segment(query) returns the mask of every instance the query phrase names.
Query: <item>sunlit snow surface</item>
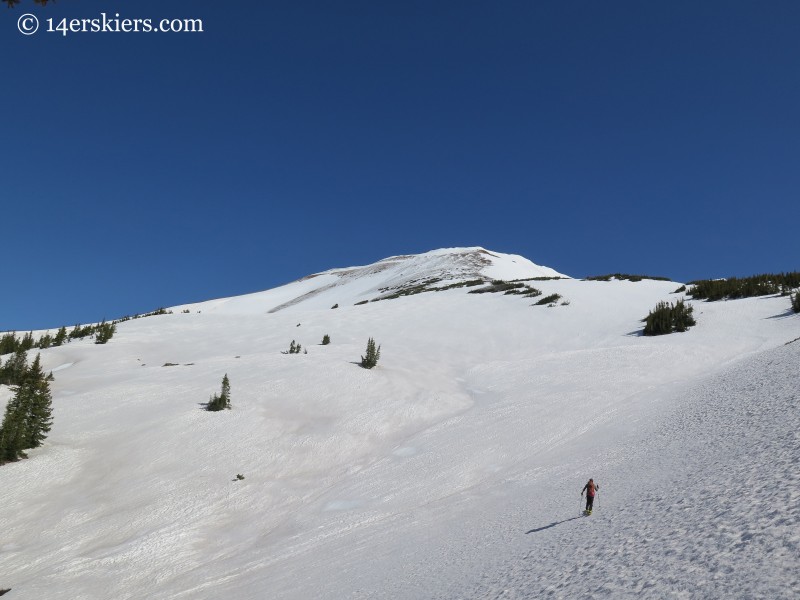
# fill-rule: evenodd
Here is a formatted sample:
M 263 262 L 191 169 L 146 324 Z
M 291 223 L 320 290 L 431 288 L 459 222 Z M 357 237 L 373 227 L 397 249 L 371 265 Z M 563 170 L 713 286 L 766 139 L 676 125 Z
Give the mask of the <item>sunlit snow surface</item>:
M 698 325 L 686 333 L 654 338 L 641 337 L 642 319 L 659 300 L 676 301 L 677 282 L 529 281 L 546 295 L 559 292 L 569 305 L 531 306 L 535 299 L 454 289 L 353 306 L 381 295 L 381 289 L 437 278 L 444 283 L 476 277 L 515 279 L 558 275 L 517 256 L 463 249 L 390 259 L 365 267 L 334 270 L 260 294 L 176 307 L 173 314 L 125 322 L 105 347 L 86 340 L 41 352 L 45 368 L 54 370 L 54 428 L 44 447 L 31 452 L 30 459 L 0 468 L 0 589 L 11 588 L 8 599 L 238 598 L 345 598 L 732 597 L 792 598 L 800 595 L 800 455 L 798 407 L 800 340 L 800 317 L 789 312 L 787 297 L 694 304 Z M 227 372 L 231 382 L 234 410 L 209 414 L 202 407 Z M 591 475 L 602 487 L 593 516 L 578 519 L 581 487 Z M 370 336 L 383 346 L 381 361 L 371 372 L 356 366 Z M 304 345 L 309 354 L 282 355 L 293 339 Z M 11 396 L 1 388 L 0 409 Z M 318 344 L 329 333 L 331 346 Z

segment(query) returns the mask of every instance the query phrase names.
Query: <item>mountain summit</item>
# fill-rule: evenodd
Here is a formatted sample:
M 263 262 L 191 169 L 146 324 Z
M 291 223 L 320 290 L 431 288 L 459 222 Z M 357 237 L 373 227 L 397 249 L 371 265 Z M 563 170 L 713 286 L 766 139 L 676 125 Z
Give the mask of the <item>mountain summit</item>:
M 178 307 L 182 309 L 229 312 L 234 314 L 249 313 L 277 312 L 296 306 L 305 309 L 329 308 L 334 305 L 346 305 L 436 290 L 468 281 L 523 280 L 542 278 L 569 278 L 550 268 L 538 265 L 521 256 L 490 251 L 480 247 L 438 249 L 421 254 L 392 256 L 369 265 L 333 269 L 310 275 L 275 289 L 237 297 Z

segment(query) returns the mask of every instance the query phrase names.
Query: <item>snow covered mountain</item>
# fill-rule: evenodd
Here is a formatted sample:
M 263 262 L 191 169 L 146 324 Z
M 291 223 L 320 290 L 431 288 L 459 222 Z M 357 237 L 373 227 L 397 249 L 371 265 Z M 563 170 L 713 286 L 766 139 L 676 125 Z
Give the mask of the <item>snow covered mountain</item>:
M 9 600 L 50 598 L 325 599 L 360 598 L 716 597 L 792 598 L 800 595 L 800 414 L 798 410 L 800 317 L 789 312 L 787 298 L 767 297 L 694 305 L 698 324 L 686 333 L 644 338 L 641 320 L 660 300 L 676 301 L 679 283 L 664 281 L 579 281 L 520 257 L 467 247 L 394 257 L 366 266 L 326 271 L 265 292 L 174 307 L 172 313 L 125 322 L 105 347 L 84 340 L 42 351 L 43 365 L 54 372 L 54 427 L 47 442 L 23 461 L 0 467 L 0 589 L 10 588 Z M 202 408 L 227 373 L 231 381 L 233 410 L 211 413 Z M 591 475 L 602 486 L 596 512 L 578 519 L 580 489 Z M 382 345 L 380 364 L 370 371 L 357 366 L 370 336 Z M 283 354 L 294 339 L 308 354 Z M 0 386 L 0 409 L 12 394 Z
M 312 275 L 273 290 L 232 298 L 178 307 L 181 310 L 202 310 L 233 314 L 268 312 L 272 313 L 291 308 L 302 310 L 330 308 L 334 303 L 343 305 L 382 299 L 399 294 L 410 294 L 436 290 L 461 282 L 498 279 L 511 280 L 538 278 L 560 278 L 565 277 L 552 269 L 536 265 L 524 257 L 493 252 L 478 247 L 435 250 L 423 254 L 390 257 L 366 266 L 335 269 Z

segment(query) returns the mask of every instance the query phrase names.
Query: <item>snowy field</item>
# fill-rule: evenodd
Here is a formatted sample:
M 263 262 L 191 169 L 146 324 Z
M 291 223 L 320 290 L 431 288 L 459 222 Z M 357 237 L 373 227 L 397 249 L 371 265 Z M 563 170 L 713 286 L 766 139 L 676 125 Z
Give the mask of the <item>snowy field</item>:
M 676 301 L 678 282 L 544 280 L 525 283 L 563 298 L 554 307 L 531 306 L 538 298 L 450 289 L 357 305 L 405 286 L 439 287 L 481 276 L 514 279 L 559 275 L 520 257 L 467 249 L 388 259 L 367 267 L 333 270 L 259 294 L 175 307 L 172 314 L 125 322 L 106 346 L 81 341 L 42 351 L 43 366 L 54 371 L 54 427 L 44 447 L 30 452 L 31 459 L 0 467 L 0 589 L 12 588 L 4 600 L 165 598 L 244 599 L 639 597 L 666 598 L 795 598 L 800 596 L 800 417 L 798 413 L 800 340 L 800 316 L 790 313 L 788 298 L 772 297 L 694 304 L 698 324 L 686 333 L 652 338 L 641 337 L 642 319 L 660 300 Z M 234 410 L 211 414 L 202 407 L 228 373 Z M 602 486 L 592 517 L 579 517 L 580 490 L 590 476 Z M 370 336 L 382 345 L 381 362 L 371 372 L 356 365 Z M 295 339 L 309 354 L 282 355 Z M 11 395 L 0 387 L 0 409 Z

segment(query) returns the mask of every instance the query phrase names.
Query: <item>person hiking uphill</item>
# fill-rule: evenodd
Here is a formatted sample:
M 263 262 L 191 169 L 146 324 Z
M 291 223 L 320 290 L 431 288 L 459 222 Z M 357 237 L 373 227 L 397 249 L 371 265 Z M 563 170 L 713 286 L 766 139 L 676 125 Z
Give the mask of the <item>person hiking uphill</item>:
M 594 498 L 596 493 L 599 489 L 599 485 L 595 484 L 591 477 L 580 493 L 582 498 L 585 491 L 586 493 L 586 507 L 585 511 L 587 514 L 591 514 L 593 505 Z

